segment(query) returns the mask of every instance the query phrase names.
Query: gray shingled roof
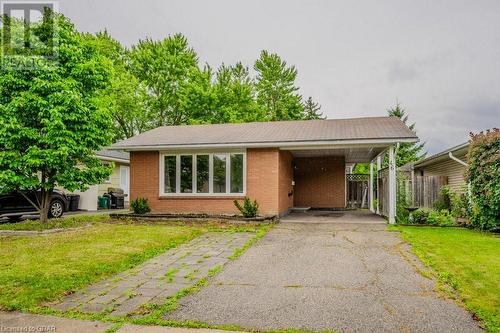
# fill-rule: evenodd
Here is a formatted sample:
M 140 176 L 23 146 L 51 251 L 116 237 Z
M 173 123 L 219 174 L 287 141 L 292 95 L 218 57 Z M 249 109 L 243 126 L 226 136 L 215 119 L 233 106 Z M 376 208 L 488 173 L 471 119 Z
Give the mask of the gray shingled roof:
M 95 153 L 95 154 L 100 157 L 117 159 L 130 160 L 130 153 L 121 151 L 104 149 L 102 150 Z
M 165 126 L 154 129 L 128 139 L 119 142 L 112 146 L 112 149 L 133 149 L 161 147 L 166 148 L 170 146 L 193 146 L 239 145 L 266 144 L 279 146 L 284 143 L 307 143 L 351 140 L 385 140 L 397 142 L 399 140 L 418 140 L 416 136 L 398 117 L 372 117 L 368 118 L 287 121 L 200 125 Z

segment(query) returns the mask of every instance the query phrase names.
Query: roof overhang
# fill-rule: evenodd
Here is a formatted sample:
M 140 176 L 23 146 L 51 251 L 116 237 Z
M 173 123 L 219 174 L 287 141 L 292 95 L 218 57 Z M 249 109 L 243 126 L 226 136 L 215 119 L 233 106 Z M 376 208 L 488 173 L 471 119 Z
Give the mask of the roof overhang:
M 428 157 L 414 164 L 414 168 L 418 168 L 427 166 L 436 163 L 446 160 L 450 159 L 449 153 L 451 153 L 457 157 L 464 156 L 468 151 L 469 143 L 467 142 L 460 145 L 453 147 L 441 152 L 434 155 Z
M 101 161 L 114 162 L 125 164 L 130 164 L 130 160 L 125 159 L 115 158 L 104 156 L 97 155 L 95 156 L 101 160 Z
M 411 143 L 418 142 L 418 138 L 397 138 L 381 139 L 376 139 L 337 140 L 317 141 L 292 141 L 270 142 L 240 143 L 215 143 L 206 144 L 202 143 L 198 144 L 172 145 L 159 144 L 157 145 L 128 145 L 126 146 L 114 145 L 109 149 L 116 150 L 133 151 L 180 150 L 184 149 L 188 150 L 201 149 L 223 149 L 246 148 L 279 148 L 285 150 L 321 149 L 363 148 L 364 147 L 387 147 L 399 143 Z

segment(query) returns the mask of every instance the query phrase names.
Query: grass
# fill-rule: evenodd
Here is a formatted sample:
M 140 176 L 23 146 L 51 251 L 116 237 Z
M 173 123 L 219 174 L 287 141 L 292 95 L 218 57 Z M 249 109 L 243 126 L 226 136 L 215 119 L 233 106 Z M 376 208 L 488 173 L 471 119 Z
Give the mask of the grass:
M 487 233 L 466 229 L 422 227 L 403 227 L 399 226 L 392 229 L 402 231 L 402 237 L 411 244 L 416 255 L 427 265 L 433 268 L 436 273 L 437 281 L 437 288 L 463 303 L 466 308 L 482 320 L 487 330 L 491 332 L 500 332 L 500 294 L 498 288 L 500 281 L 500 237 Z
M 45 225 L 38 220 L 24 220 L 20 222 L 10 223 L 0 223 L 0 230 L 27 231 L 40 231 L 54 229 L 61 229 L 83 227 L 88 225 L 92 225 L 99 222 L 104 222 L 109 220 L 109 214 L 98 214 L 94 215 L 83 215 L 69 216 L 61 218 L 55 219 L 50 219 Z
M 177 246 L 209 231 L 235 232 L 259 230 L 260 226 L 254 225 L 244 225 L 238 226 L 213 222 L 207 223 L 159 222 L 135 223 L 108 221 L 109 218 L 90 216 L 81 216 L 70 222 L 51 220 L 52 226 L 71 226 L 92 224 L 90 227 L 61 233 L 23 237 L 11 236 L 0 237 L 0 295 L 0 309 L 40 312 L 44 305 L 61 298 L 66 294 L 135 266 L 169 249 Z M 46 228 L 36 221 L 25 221 L 23 229 L 40 230 Z

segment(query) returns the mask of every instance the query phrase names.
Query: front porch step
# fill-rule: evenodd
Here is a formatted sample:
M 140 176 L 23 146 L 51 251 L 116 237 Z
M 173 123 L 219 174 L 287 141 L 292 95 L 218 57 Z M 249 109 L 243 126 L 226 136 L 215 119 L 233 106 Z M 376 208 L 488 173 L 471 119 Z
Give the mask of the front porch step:
M 311 207 L 292 207 L 291 210 L 291 212 L 305 212 L 311 209 Z

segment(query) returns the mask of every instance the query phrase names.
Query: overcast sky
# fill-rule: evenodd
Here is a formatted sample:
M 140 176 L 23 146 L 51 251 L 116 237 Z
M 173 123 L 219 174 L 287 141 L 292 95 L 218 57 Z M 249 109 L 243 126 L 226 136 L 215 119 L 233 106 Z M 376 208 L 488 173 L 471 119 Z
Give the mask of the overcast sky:
M 405 1 L 401 0 L 388 1 L 276 0 L 175 0 L 60 0 L 60 11 L 71 19 L 81 31 L 97 32 L 104 29 L 127 46 L 147 37 L 161 39 L 178 32 L 184 34 L 198 54 L 201 63 L 217 66 L 222 63 L 231 64 L 240 61 L 251 67 L 262 49 L 276 52 L 290 64 L 294 64 L 298 70 L 298 84 L 304 97 L 311 96 L 322 105 L 322 111 L 330 118 L 339 118 L 385 115 L 387 109 L 399 100 L 417 125 L 417 133 L 431 153 L 465 142 L 469 132 L 500 126 L 500 0 Z

